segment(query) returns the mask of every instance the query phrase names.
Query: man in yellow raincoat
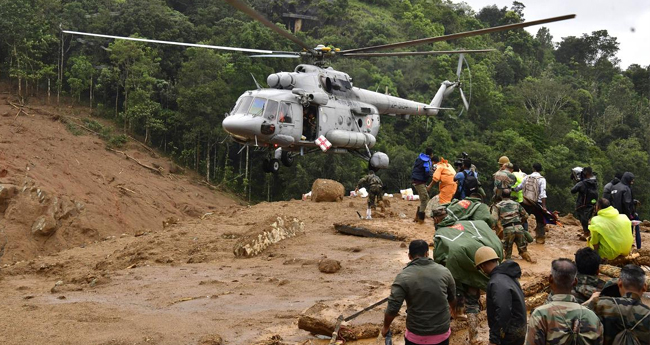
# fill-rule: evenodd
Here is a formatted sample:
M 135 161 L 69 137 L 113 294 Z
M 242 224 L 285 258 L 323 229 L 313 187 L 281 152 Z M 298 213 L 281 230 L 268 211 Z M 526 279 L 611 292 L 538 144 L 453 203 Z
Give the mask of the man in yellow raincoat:
M 455 169 L 448 163 L 448 161 L 441 157 L 434 156 L 432 160 L 437 166 L 437 167 L 433 175 L 431 183 L 427 186 L 427 190 L 430 190 L 434 183 L 439 183 L 439 204 L 446 204 L 451 202 L 457 189 L 457 183 L 453 180 L 456 173 Z
M 631 230 L 631 222 L 627 216 L 619 213 L 616 208 L 612 207 L 608 199 L 600 198 L 596 204 L 597 216 L 593 217 L 589 226 L 591 233 L 591 237 L 589 240 L 589 246 L 596 250 L 601 257 L 605 259 L 611 260 L 621 255 L 625 256 L 629 255 L 634 239 Z

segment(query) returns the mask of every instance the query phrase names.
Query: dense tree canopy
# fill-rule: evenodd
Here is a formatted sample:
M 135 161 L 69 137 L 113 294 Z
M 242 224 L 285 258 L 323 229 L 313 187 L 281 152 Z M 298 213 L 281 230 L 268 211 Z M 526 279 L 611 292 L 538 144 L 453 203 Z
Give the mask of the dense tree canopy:
M 257 201 L 296 198 L 308 190 L 316 177 L 334 178 L 351 190 L 364 172 L 365 163 L 349 155 L 313 155 L 298 159 L 296 165 L 273 176 L 260 173 L 264 152 L 243 150 L 228 139 L 219 125 L 240 94 L 255 87 L 250 74 L 262 82 L 272 72 L 293 70 L 294 62 L 280 59 L 254 60 L 243 54 L 62 35 L 58 28 L 116 35 L 286 51 L 297 50 L 294 45 L 220 1 L 204 0 L 183 1 L 169 0 L 0 0 L 0 78 L 11 83 L 22 98 L 43 97 L 45 90 L 69 96 L 68 100 L 93 107 L 95 115 L 114 118 L 125 131 L 166 152 L 180 164 L 195 170 L 211 182 Z M 463 151 L 469 153 L 481 173 L 481 181 L 487 186 L 499 156 L 506 154 L 528 173 L 533 162 L 542 162 L 549 184 L 549 207 L 565 212 L 572 211 L 570 169 L 576 166 L 593 165 L 602 187 L 616 172 L 629 171 L 636 173 L 635 196 L 642 202 L 641 213 L 650 217 L 650 67 L 635 64 L 623 71 L 618 65 L 618 40 L 602 30 L 564 38 L 554 45 L 552 24 L 540 28 L 536 35 L 518 30 L 422 46 L 416 50 L 496 48 L 497 52 L 468 56 L 472 74 L 472 108 L 458 118 L 458 111 L 447 111 L 435 118 L 384 118 L 376 149 L 390 154 L 392 167 L 379 173 L 391 192 L 410 185 L 410 167 L 417 154 L 429 146 L 451 161 Z M 251 5 L 277 24 L 291 26 L 282 13 L 299 13 L 319 18 L 304 21 L 299 37 L 310 44 L 329 44 L 345 49 L 445 34 L 524 21 L 525 3 L 514 1 L 510 8 L 490 6 L 478 10 L 446 0 L 249 0 Z M 353 76 L 356 86 L 387 91 L 394 95 L 428 103 L 442 80 L 455 78 L 456 56 L 430 56 L 337 60 L 333 66 Z M 455 93 L 443 105 L 460 109 L 461 101 Z M 246 169 L 247 154 L 251 165 Z

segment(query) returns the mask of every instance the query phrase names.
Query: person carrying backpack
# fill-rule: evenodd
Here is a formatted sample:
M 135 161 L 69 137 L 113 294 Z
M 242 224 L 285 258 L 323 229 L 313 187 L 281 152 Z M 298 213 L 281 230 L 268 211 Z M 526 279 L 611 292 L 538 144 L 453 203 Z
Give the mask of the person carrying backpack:
M 594 208 L 599 195 L 596 177 L 593 174 L 592 167 L 586 167 L 581 171 L 582 178 L 571 190 L 572 194 L 579 193 L 576 201 L 575 216 L 581 223 L 583 231 L 583 234 L 580 239 L 585 241 L 591 235 L 588 228 L 590 219 L 591 219 L 594 213 Z
M 425 218 L 425 211 L 429 200 L 429 196 L 427 188 L 427 181 L 432 177 L 435 170 L 431 159 L 434 157 L 432 148 L 427 148 L 425 152 L 419 154 L 414 163 L 411 177 L 413 186 L 419 196 L 420 204 L 416 212 L 415 221 L 423 225 Z
M 621 269 L 620 277 L 617 284 L 622 297 L 599 297 L 598 302 L 595 304 L 594 311 L 602 322 L 604 329 L 604 344 L 609 345 L 650 345 L 650 307 L 642 303 L 641 297 L 647 289 L 645 272 L 639 267 L 632 264 L 628 264 Z
M 480 185 L 478 178 L 478 173 L 472 170 L 472 163 L 470 159 L 464 159 L 462 166 L 462 170 L 455 175 L 454 180 L 457 182 L 458 186 L 456 194 L 454 197 L 455 199 L 462 200 L 468 197 L 473 193 L 479 191 Z
M 579 304 L 571 293 L 573 287 L 576 283 L 577 268 L 574 262 L 565 258 L 553 260 L 549 279 L 550 287 L 553 293 L 546 304 L 536 308 L 531 314 L 528 323 L 525 345 L 559 344 L 566 345 L 598 345 L 603 344 L 603 325 L 594 312 Z
M 522 191 L 523 197 L 523 201 L 522 205 L 529 214 L 535 215 L 536 223 L 536 243 L 541 244 L 545 244 L 545 226 L 546 200 L 547 196 L 546 191 L 546 179 L 541 175 L 542 167 L 540 163 L 534 163 L 532 167 L 533 169 L 533 173 L 526 176 L 520 184 L 513 189 L 516 191 Z
M 369 170 L 368 174 L 359 181 L 355 190 L 355 193 L 357 193 L 361 187 L 366 187 L 368 192 L 367 205 L 366 219 L 368 220 L 372 219 L 372 210 L 376 209 L 376 202 L 381 208 L 384 212 L 383 199 L 383 184 L 380 178 L 375 173 L 373 170 Z

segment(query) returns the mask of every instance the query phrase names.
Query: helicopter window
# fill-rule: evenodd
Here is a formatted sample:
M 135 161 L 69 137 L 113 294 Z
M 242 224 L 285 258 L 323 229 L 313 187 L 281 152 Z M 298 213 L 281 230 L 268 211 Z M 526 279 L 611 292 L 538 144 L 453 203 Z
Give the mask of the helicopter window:
M 279 115 L 279 122 L 282 123 L 292 123 L 291 108 L 291 104 L 289 103 L 284 103 L 284 102 L 280 104 Z
M 268 119 L 269 120 L 274 120 L 276 116 L 278 108 L 278 102 L 276 101 L 269 100 L 264 111 L 264 117 Z
M 339 80 L 339 82 L 343 87 L 344 89 L 348 89 L 348 90 L 352 88 L 352 87 L 351 83 L 346 80 Z
M 254 116 L 258 116 L 262 115 L 263 110 L 266 103 L 266 99 L 260 98 L 255 98 L 253 101 L 248 113 Z
M 241 99 L 235 107 L 235 108 L 232 113 L 239 114 L 246 114 L 252 100 L 252 97 L 246 96 Z

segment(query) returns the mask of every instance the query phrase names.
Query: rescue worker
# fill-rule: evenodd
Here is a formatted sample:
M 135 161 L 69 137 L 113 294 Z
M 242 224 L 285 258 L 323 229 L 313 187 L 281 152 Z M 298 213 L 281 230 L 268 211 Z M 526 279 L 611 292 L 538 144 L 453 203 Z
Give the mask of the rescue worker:
M 480 247 L 487 246 L 491 247 L 501 260 L 503 256 L 503 248 L 501 242 L 494 232 L 483 220 L 462 220 L 446 226 L 438 226 L 447 216 L 447 211 L 443 205 L 433 210 L 434 223 L 437 225 L 434 240 L 434 261 L 443 265 L 449 269 L 456 283 L 457 294 L 456 315 L 458 320 L 467 320 L 469 324 L 469 336 L 471 344 L 479 344 L 478 337 L 480 304 L 479 304 L 480 290 L 485 290 L 489 279 L 475 268 L 474 259 L 476 252 Z
M 597 251 L 601 258 L 612 260 L 619 256 L 628 256 L 634 241 L 633 235 L 631 232 L 631 221 L 627 216 L 619 213 L 616 208 L 612 207 L 607 199 L 601 198 L 598 202 L 596 208 L 597 216 L 593 217 L 589 226 L 591 233 L 591 237 L 588 243 L 590 247 Z
M 510 189 L 504 189 L 501 194 L 502 200 L 496 206 L 498 218 L 503 230 L 503 241 L 505 253 L 505 260 L 511 259 L 513 243 L 517 245 L 518 251 L 522 258 L 531 263 L 537 263 L 527 251 L 527 242 L 522 223 L 527 222 L 528 215 L 522 206 L 515 201 L 510 199 L 511 195 Z
M 575 215 L 582 225 L 583 233 L 580 239 L 585 241 L 590 236 L 589 229 L 589 222 L 594 213 L 594 209 L 598 199 L 598 189 L 596 177 L 593 174 L 592 167 L 585 167 L 582 171 L 582 180 L 576 183 L 571 190 L 573 194 L 578 193 L 576 201 Z
M 614 178 L 604 186 L 603 191 L 603 198 L 605 198 L 611 201 L 611 191 L 614 186 L 619 183 L 623 175 L 623 173 L 619 172 L 617 172 Z
M 536 236 L 535 241 L 539 244 L 545 244 L 545 225 L 546 201 L 547 197 L 546 190 L 546 180 L 541 174 L 543 168 L 540 163 L 534 163 L 532 167 L 533 169 L 533 173 L 526 176 L 520 184 L 513 189 L 516 191 L 522 191 L 523 197 L 523 207 L 530 214 L 535 215 L 536 225 Z
M 465 181 L 467 176 L 473 176 L 478 182 L 478 173 L 474 170 L 472 168 L 473 165 L 470 159 L 464 159 L 461 164 L 459 168 L 459 172 L 455 175 L 454 180 L 457 184 L 458 188 L 455 196 L 454 197 L 459 200 L 464 199 L 469 196 L 467 188 L 465 186 Z
M 577 267 L 571 260 L 563 258 L 553 260 L 549 282 L 553 295 L 549 297 L 549 302 L 536 308 L 532 313 L 528 321 L 527 332 L 525 344 L 530 345 L 561 344 L 590 344 L 599 345 L 603 344 L 603 326 L 599 319 L 594 312 L 576 302 L 575 297 L 571 294 L 572 288 L 576 283 Z M 571 342 L 573 337 L 576 342 Z
M 632 186 L 634 183 L 634 174 L 630 172 L 625 172 L 622 177 L 620 183 L 619 183 L 612 187 L 611 194 L 611 204 L 618 210 L 620 214 L 626 215 L 631 220 L 637 220 L 638 216 L 636 212 L 635 202 L 632 191 Z M 631 230 L 636 234 L 636 245 L 637 249 L 641 249 L 641 239 L 639 230 L 637 225 L 636 229 Z
M 521 276 L 521 268 L 516 262 L 509 260 L 499 264 L 497 255 L 492 248 L 486 246 L 478 249 L 475 255 L 475 266 L 490 278 L 486 291 L 487 313 L 489 332 L 489 343 L 497 345 L 522 345 L 525 340 L 527 323 L 526 319 L 527 313 L 524 294 L 518 280 Z
M 448 345 L 451 332 L 450 319 L 454 312 L 456 291 L 454 279 L 448 269 L 432 260 L 429 256 L 429 247 L 427 242 L 423 240 L 415 240 L 410 243 L 408 256 L 410 261 L 406 267 L 397 275 L 391 287 L 391 292 L 385 312 L 383 326 L 381 333 L 384 338 L 388 332 L 391 324 L 398 314 L 404 301 L 406 301 L 408 310 L 406 321 L 405 344 L 441 344 Z
M 650 344 L 650 307 L 642 303 L 641 298 L 648 287 L 646 283 L 646 276 L 644 270 L 637 266 L 632 264 L 628 264 L 621 269 L 620 276 L 617 283 L 621 297 L 600 297 L 594 309 L 595 314 L 599 317 L 602 322 L 604 330 L 604 344 L 612 344 L 618 334 L 626 329 L 629 330 L 631 336 L 636 338 L 639 344 L 646 345 Z
M 454 179 L 456 173 L 453 167 L 448 162 L 448 161 L 441 157 L 433 156 L 432 161 L 436 166 L 431 182 L 427 187 L 427 192 L 431 189 L 434 183 L 439 183 L 439 200 L 440 204 L 446 204 L 452 201 L 457 189 L 457 185 Z
M 516 182 L 514 186 L 516 186 L 522 183 L 524 178 L 527 177 L 525 173 L 521 171 L 518 165 L 513 163 L 513 168 L 511 171 L 516 178 Z M 520 191 L 515 191 L 511 189 L 511 199 L 517 201 L 518 203 L 522 203 L 523 201 L 523 193 Z M 523 226 L 526 230 L 527 232 L 527 226 Z
M 501 200 L 501 194 L 503 189 L 510 189 L 516 184 L 517 180 L 516 176 L 510 172 L 510 169 L 514 169 L 507 156 L 503 156 L 499 159 L 500 169 L 493 174 L 494 182 L 494 193 L 493 200 L 495 204 Z
M 606 282 L 598 277 L 599 273 L 599 267 L 601 262 L 601 258 L 595 250 L 587 247 L 579 249 L 575 254 L 575 261 L 577 269 L 577 282 L 572 291 L 573 296 L 575 297 L 578 303 L 582 304 L 591 299 L 593 294 L 602 290 Z
M 420 153 L 413 165 L 411 177 L 413 187 L 419 196 L 420 204 L 416 212 L 415 221 L 421 224 L 424 223 L 426 206 L 427 206 L 429 200 L 429 196 L 427 188 L 427 182 L 433 175 L 434 171 L 431 160 L 433 157 L 433 149 L 428 147 L 424 153 Z
M 359 181 L 354 192 L 357 193 L 361 187 L 366 187 L 368 194 L 366 218 L 368 220 L 372 219 L 372 210 L 376 209 L 376 203 L 380 206 L 384 213 L 383 198 L 383 184 L 380 178 L 375 173 L 373 170 L 369 170 L 368 174 L 361 179 Z
M 446 217 L 436 225 L 439 226 L 449 226 L 461 220 L 481 220 L 487 223 L 490 228 L 494 229 L 497 221 L 497 219 L 493 217 L 488 206 L 481 201 L 480 189 L 476 186 L 469 188 L 471 194 L 463 200 L 454 200 L 453 202 L 446 206 Z

